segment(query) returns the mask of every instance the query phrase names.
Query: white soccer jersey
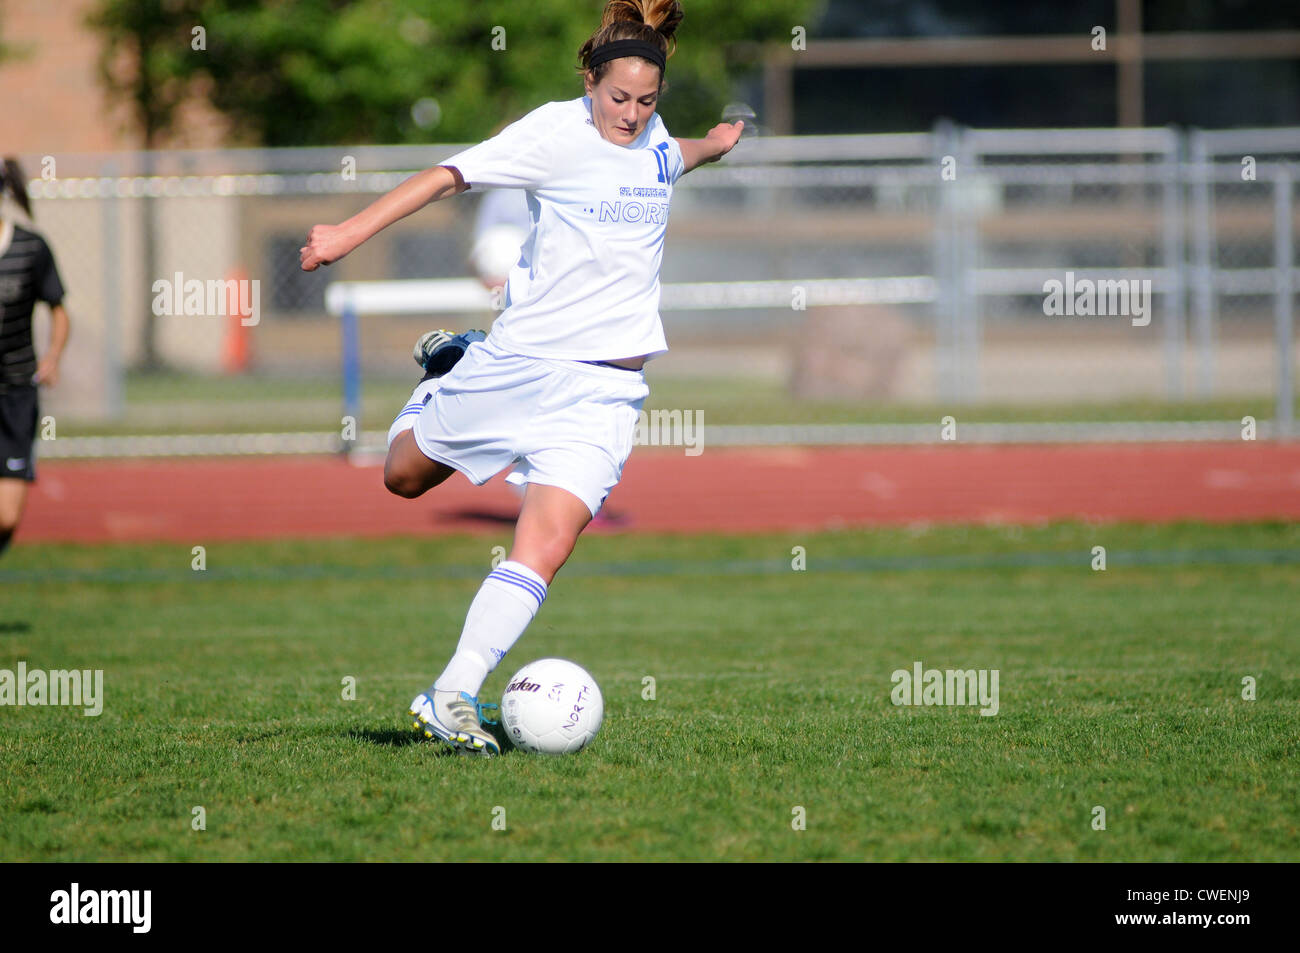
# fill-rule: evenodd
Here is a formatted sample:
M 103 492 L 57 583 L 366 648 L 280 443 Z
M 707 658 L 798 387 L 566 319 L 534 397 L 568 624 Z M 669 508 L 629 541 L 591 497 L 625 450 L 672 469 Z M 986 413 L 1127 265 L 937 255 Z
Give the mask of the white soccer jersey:
M 592 123 L 589 97 L 546 104 L 505 128 L 501 133 L 438 164 L 455 167 L 470 186 L 526 189 L 531 229 L 508 279 L 503 311 L 494 322 L 489 336 L 500 347 L 521 355 L 568 360 L 608 360 L 642 355 L 659 356 L 667 351 L 659 310 L 659 273 L 673 185 L 685 169 L 681 151 L 656 112 L 642 133 L 626 148 L 603 139 Z

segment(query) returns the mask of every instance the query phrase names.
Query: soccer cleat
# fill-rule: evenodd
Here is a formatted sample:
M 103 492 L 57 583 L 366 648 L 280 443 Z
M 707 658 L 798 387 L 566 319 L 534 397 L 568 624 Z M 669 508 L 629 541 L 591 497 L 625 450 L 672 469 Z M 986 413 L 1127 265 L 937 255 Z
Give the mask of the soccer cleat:
M 498 706 L 480 706 L 476 698 L 465 692 L 431 690 L 417 696 L 412 702 L 408 713 L 413 719 L 412 726 L 429 739 L 436 738 L 459 750 L 489 756 L 500 754 L 500 747 L 495 738 L 483 728 L 483 708 Z M 491 725 L 498 722 L 486 721 Z
M 427 332 L 421 336 L 413 350 L 413 358 L 425 371 L 425 379 L 438 378 L 448 373 L 463 356 L 469 345 L 486 339 L 486 333 L 480 330 L 473 330 L 457 334 L 441 329 Z

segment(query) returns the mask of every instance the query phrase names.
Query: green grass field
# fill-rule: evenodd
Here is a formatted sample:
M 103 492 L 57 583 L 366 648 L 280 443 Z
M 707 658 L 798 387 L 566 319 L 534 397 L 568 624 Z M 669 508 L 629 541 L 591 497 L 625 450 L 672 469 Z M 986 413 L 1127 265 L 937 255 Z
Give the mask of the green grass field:
M 342 407 L 341 384 L 337 377 L 297 378 L 250 375 L 229 377 L 161 373 L 128 375 L 125 391 L 125 417 L 112 421 L 60 421 L 59 436 L 290 431 L 332 432 L 338 430 Z M 827 401 L 794 401 L 783 382 L 744 376 L 682 377 L 646 372 L 651 391 L 646 408 L 700 409 L 709 424 L 824 424 L 935 423 L 955 410 L 951 405 L 870 402 L 859 400 Z M 1010 404 L 980 403 L 957 408 L 964 422 L 1015 423 L 1027 422 L 1216 421 L 1239 422 L 1247 414 L 1261 421 L 1274 419 L 1275 407 L 1269 396 L 1178 401 L 1134 400 Z M 360 429 L 386 430 L 414 387 L 414 379 L 370 376 L 363 381 Z
M 1300 526 L 1144 527 L 1068 525 L 1031 529 L 957 528 L 734 537 L 586 537 L 532 627 L 483 691 L 494 701 L 514 668 L 541 655 L 569 656 L 592 670 L 605 691 L 606 722 L 595 743 L 580 755 L 550 760 L 511 752 L 495 760 L 448 756 L 408 730 L 404 707 L 443 665 L 499 537 L 211 545 L 205 572 L 192 572 L 189 546 L 15 546 L 0 568 L 0 669 L 103 669 L 105 710 L 96 718 L 68 708 L 0 707 L 0 860 L 1152 860 L 1300 860 Z M 984 718 L 973 708 L 892 705 L 892 671 L 923 666 L 1000 671 L 1000 713 Z M 1107 546 L 1107 571 L 1090 569 L 1092 546 Z M 807 570 L 791 569 L 791 547 L 806 547 Z M 1242 677 L 1257 678 L 1257 700 L 1242 700 Z M 1106 830 L 1093 830 L 1093 807 L 1106 808 Z M 204 808 L 207 830 L 192 830 L 194 807 Z M 346 676 L 356 678 L 356 700 L 341 697 Z M 655 699 L 642 698 L 645 677 L 655 678 Z M 806 830 L 792 828 L 797 807 L 806 810 Z

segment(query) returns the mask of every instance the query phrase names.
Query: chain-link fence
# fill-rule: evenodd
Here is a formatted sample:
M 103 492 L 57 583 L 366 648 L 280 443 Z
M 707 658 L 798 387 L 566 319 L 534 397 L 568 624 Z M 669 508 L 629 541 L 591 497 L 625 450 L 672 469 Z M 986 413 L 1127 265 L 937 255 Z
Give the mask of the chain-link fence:
M 935 440 L 944 414 L 980 424 L 993 440 L 1239 435 L 1243 416 L 1259 417 L 1261 436 L 1289 430 L 1293 406 L 1291 317 L 1296 289 L 1295 200 L 1300 129 L 1185 134 L 1174 130 L 974 130 L 945 126 L 927 134 L 744 139 L 722 164 L 703 166 L 677 183 L 662 272 L 662 312 L 672 351 L 647 369 L 654 404 L 701 409 L 714 426 L 736 426 L 736 440 Z M 463 146 L 158 153 L 115 157 L 26 156 L 38 229 L 49 239 L 68 289 L 74 332 L 62 382 L 44 401 L 60 430 L 47 455 L 113 451 L 129 442 L 64 440 L 78 436 L 305 432 L 321 435 L 301 446 L 325 448 L 338 436 L 342 411 L 342 334 L 325 301 L 330 282 L 466 278 L 479 197 L 474 191 L 411 215 L 331 267 L 309 274 L 298 269 L 298 250 L 312 224 L 340 222 L 409 175 Z M 426 314 L 365 314 L 360 321 L 361 428 L 383 431 L 413 384 L 410 344 L 427 327 L 487 327 L 491 310 L 453 306 L 433 293 Z M 214 451 L 224 445 L 211 439 L 151 445 Z

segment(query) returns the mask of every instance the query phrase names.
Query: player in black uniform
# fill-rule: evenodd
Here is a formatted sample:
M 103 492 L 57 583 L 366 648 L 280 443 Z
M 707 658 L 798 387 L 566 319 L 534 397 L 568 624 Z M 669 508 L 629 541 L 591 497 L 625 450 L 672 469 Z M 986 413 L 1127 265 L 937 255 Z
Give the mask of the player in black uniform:
M 37 385 L 52 386 L 57 382 L 58 366 L 68 336 L 69 318 L 61 303 L 65 293 L 51 252 L 43 237 L 0 216 L 0 555 L 6 550 L 22 516 L 29 483 L 35 480 L 35 441 L 39 418 Z M 6 159 L 0 169 L 0 199 L 6 191 L 31 219 L 24 174 L 13 159 Z M 33 312 L 37 299 L 50 304 L 52 321 L 50 348 L 38 362 L 31 333 Z

